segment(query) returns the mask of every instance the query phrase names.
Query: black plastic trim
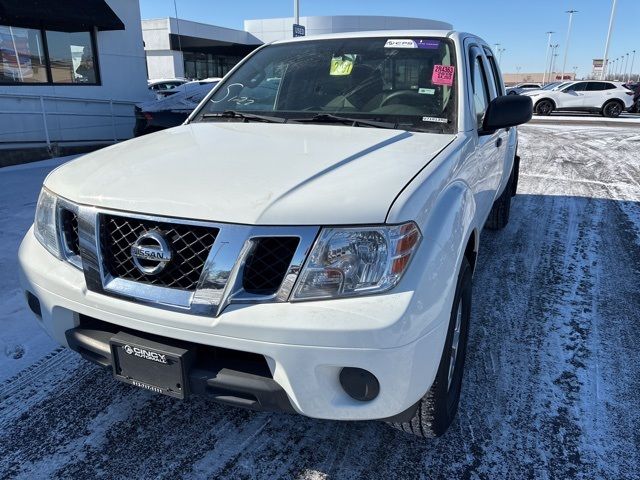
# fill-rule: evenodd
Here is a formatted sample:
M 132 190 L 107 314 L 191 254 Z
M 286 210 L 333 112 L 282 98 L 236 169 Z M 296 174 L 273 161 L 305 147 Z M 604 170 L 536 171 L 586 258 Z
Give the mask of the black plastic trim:
M 110 343 L 115 336 L 126 333 L 131 342 L 134 337 L 140 344 L 164 345 L 168 347 L 178 347 L 187 349 L 195 357 L 185 373 L 188 378 L 188 394 L 204 395 L 220 403 L 261 411 L 296 413 L 284 389 L 272 378 L 265 359 L 262 355 L 179 341 L 131 330 L 84 316 L 80 316 L 80 326 L 66 331 L 66 336 L 69 347 L 82 355 L 85 359 L 104 367 L 112 368 L 113 363 Z

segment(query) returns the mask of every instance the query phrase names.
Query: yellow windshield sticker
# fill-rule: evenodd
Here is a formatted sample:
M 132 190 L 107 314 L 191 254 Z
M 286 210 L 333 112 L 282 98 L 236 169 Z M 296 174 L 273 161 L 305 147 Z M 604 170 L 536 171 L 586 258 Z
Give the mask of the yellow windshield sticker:
M 355 55 L 342 55 L 332 57 L 330 71 L 330 76 L 347 76 L 351 74 L 355 60 Z

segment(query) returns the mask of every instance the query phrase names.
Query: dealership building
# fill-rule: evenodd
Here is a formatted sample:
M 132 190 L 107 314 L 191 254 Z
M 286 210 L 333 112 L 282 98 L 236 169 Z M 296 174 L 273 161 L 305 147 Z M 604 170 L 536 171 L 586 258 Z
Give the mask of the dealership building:
M 239 60 L 262 44 L 293 37 L 294 18 L 285 18 L 244 20 L 244 30 L 237 30 L 174 18 L 143 20 L 142 27 L 149 78 L 158 79 L 181 77 L 200 79 L 211 77 L 220 77 L 227 73 Z M 311 16 L 300 18 L 300 24 L 304 26 L 308 35 L 363 31 L 415 29 L 452 29 L 452 25 L 448 23 L 420 18 L 373 16 Z
M 51 2 L 28 0 L 1 0 L 0 5 L 0 166 L 20 160 L 15 151 L 34 146 L 55 151 L 58 146 L 81 146 L 86 144 L 107 143 L 131 137 L 134 122 L 133 105 L 148 98 L 146 65 L 141 29 L 140 8 L 137 0 L 58 0 Z
M 74 152 L 127 139 L 132 136 L 135 120 L 134 105 L 154 98 L 147 88 L 147 79 L 184 77 L 194 79 L 223 76 L 245 56 L 262 44 L 293 37 L 293 18 L 246 20 L 241 30 L 173 18 L 141 20 L 138 0 L 0 0 L 0 167 L 27 160 Z M 449 23 L 419 18 L 368 16 L 317 16 L 299 18 L 308 35 L 348 32 L 411 29 L 452 29 Z

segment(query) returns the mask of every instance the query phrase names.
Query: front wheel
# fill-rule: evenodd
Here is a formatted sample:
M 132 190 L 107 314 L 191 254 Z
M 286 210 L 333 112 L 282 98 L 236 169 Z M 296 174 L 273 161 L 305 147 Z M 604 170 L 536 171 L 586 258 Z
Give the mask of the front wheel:
M 442 356 L 439 365 L 434 383 L 429 390 L 422 398 L 414 415 L 409 421 L 400 423 L 390 423 L 393 427 L 422 438 L 429 438 L 438 437 L 444 434 L 454 420 L 460 399 L 471 309 L 472 275 L 472 269 L 467 259 L 463 258 L 462 266 L 459 273 L 449 325 Z
M 553 103 L 549 100 L 541 100 L 536 106 L 535 112 L 539 115 L 547 116 L 551 114 L 554 108 L 554 107 Z

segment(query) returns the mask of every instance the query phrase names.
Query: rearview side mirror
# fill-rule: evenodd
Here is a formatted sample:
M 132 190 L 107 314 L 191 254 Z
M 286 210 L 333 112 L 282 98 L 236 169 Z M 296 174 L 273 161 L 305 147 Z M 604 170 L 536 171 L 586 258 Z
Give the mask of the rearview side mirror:
M 489 105 L 484 117 L 482 129 L 479 133 L 482 135 L 490 134 L 500 129 L 512 127 L 526 123 L 532 118 L 533 112 L 533 104 L 531 98 L 527 96 L 515 95 L 503 95 L 492 100 Z

